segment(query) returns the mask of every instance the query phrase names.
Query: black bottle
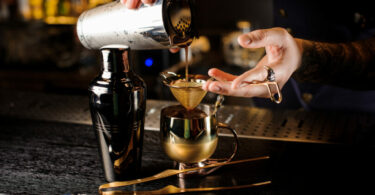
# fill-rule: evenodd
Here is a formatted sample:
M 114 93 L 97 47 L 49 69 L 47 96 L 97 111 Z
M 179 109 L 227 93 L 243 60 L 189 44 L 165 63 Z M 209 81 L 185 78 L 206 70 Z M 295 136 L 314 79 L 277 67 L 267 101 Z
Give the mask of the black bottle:
M 93 125 L 99 144 L 99 151 L 102 161 L 106 180 L 109 182 L 122 180 L 136 178 L 140 171 L 144 128 L 144 124 L 146 104 L 146 86 L 143 80 L 131 70 L 129 63 L 129 49 L 102 49 L 103 63 L 102 70 L 98 77 L 93 80 L 89 87 L 89 97 L 92 121 Z

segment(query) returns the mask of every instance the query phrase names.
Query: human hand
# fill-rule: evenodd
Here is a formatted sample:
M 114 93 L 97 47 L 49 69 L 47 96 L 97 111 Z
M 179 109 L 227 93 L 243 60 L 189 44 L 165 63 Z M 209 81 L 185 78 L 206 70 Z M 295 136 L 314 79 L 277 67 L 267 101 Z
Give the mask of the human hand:
M 157 0 L 121 0 L 119 1 L 127 6 L 127 8 L 131 9 L 135 9 L 139 7 L 142 3 L 148 4 L 152 4 Z
M 220 94 L 232 96 L 247 97 L 269 97 L 268 89 L 264 85 L 248 84 L 254 82 L 260 82 L 265 80 L 268 72 L 263 66 L 267 66 L 274 70 L 276 81 L 281 89 L 296 69 L 298 68 L 301 62 L 302 54 L 302 41 L 298 39 L 294 39 L 284 28 L 271 28 L 271 29 L 257 30 L 242 35 L 238 37 L 238 41 L 241 46 L 247 48 L 254 48 L 265 47 L 266 54 L 255 67 L 239 76 L 232 75 L 215 68 L 209 70 L 208 74 L 216 79 L 216 81 L 209 81 L 203 85 L 202 89 Z

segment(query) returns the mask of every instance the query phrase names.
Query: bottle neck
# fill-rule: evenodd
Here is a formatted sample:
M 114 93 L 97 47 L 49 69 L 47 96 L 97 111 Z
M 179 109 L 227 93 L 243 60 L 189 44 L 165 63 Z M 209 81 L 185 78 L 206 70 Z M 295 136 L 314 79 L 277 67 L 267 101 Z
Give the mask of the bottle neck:
M 102 66 L 103 76 L 106 74 L 111 73 L 113 73 L 130 72 L 129 55 L 129 49 L 110 48 L 106 48 L 101 50 L 101 51 L 103 58 L 103 68 Z

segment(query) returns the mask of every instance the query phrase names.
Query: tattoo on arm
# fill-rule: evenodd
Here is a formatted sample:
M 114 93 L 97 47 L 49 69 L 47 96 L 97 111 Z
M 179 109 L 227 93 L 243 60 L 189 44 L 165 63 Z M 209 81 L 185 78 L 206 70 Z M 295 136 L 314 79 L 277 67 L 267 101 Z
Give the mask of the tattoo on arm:
M 295 72 L 294 77 L 298 80 L 302 82 L 308 81 L 311 82 L 329 84 L 347 88 L 357 89 L 361 90 L 366 89 L 368 90 L 375 89 L 375 36 L 374 38 L 348 43 L 328 43 L 308 41 L 304 40 L 302 46 L 304 50 L 302 58 L 302 62 L 300 68 Z

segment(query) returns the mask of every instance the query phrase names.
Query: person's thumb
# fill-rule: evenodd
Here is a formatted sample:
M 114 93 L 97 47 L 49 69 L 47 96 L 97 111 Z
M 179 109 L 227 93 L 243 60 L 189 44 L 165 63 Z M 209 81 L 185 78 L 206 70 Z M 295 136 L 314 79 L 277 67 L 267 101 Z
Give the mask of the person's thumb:
M 263 47 L 271 45 L 281 46 L 288 32 L 285 29 L 281 28 L 273 28 L 271 29 L 266 29 L 256 30 L 242 35 L 238 37 L 238 42 L 242 47 L 247 48 L 256 48 Z

